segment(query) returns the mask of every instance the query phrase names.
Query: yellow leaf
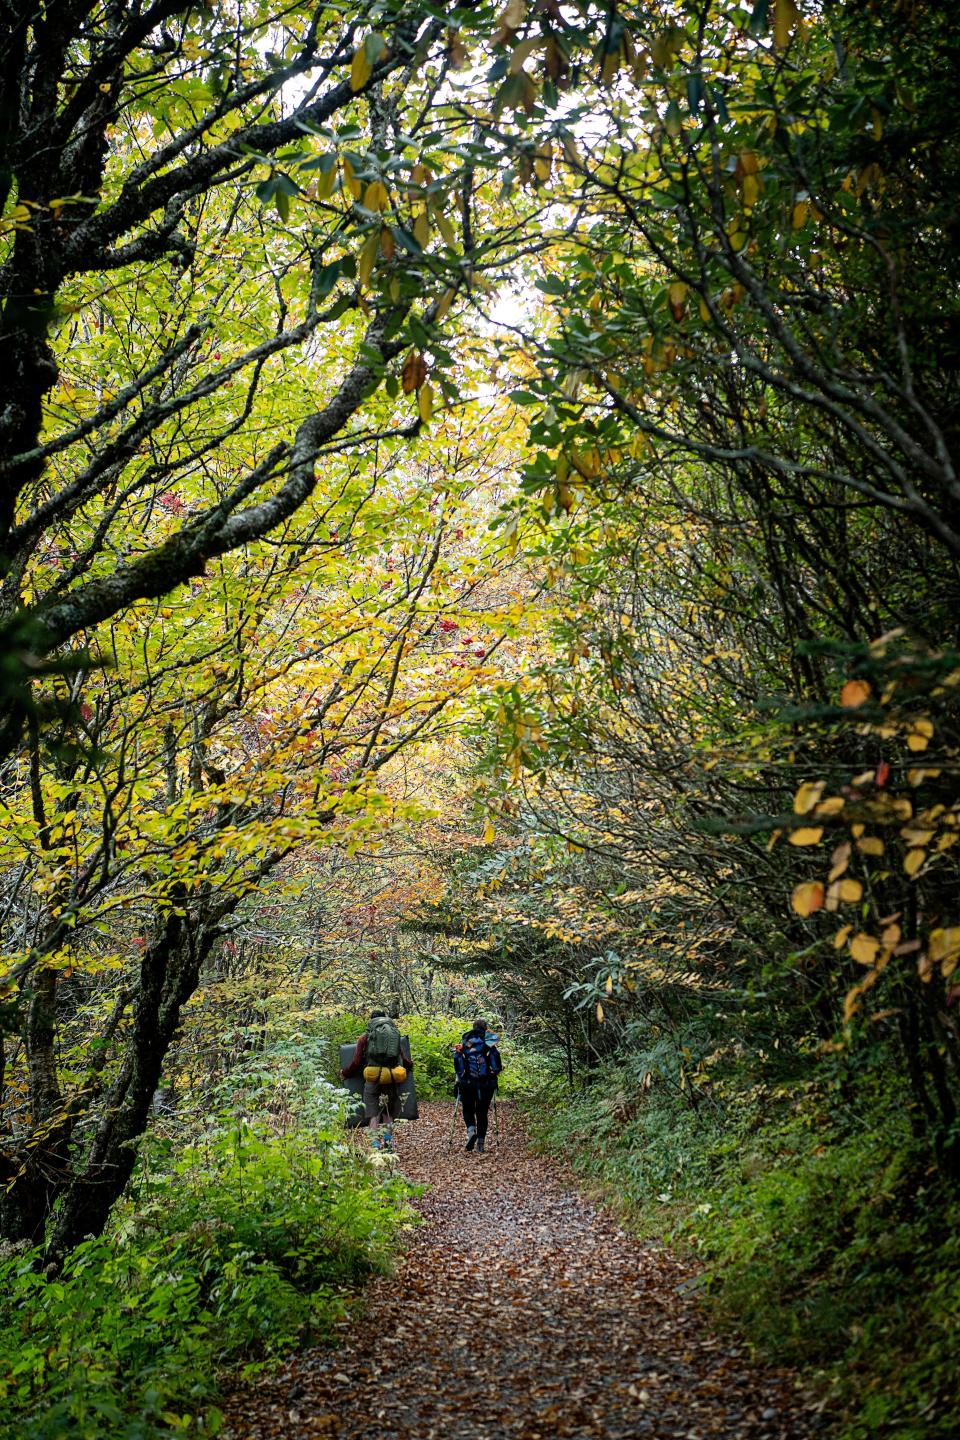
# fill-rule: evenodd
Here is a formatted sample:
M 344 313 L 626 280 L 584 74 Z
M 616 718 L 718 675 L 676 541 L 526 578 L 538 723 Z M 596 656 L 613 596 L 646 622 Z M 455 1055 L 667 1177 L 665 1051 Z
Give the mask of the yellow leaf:
M 356 177 L 351 163 L 348 158 L 344 157 L 342 161 L 342 167 L 344 184 L 353 199 L 359 199 L 362 192 L 362 182 Z
M 848 866 L 851 852 L 850 842 L 844 842 L 835 849 L 831 858 L 831 869 L 827 878 L 831 882 L 837 879 L 844 873 Z
M 336 165 L 332 163 L 327 171 L 320 173 L 316 182 L 316 194 L 319 199 L 325 199 L 331 196 L 335 187 L 337 179 L 337 170 Z
M 791 899 L 791 906 L 796 913 L 802 917 L 806 917 L 823 907 L 825 894 L 824 885 L 818 881 L 801 883 L 794 889 Z
M 825 781 L 806 782 L 800 786 L 794 798 L 793 809 L 796 814 L 801 815 L 808 813 L 819 800 L 825 787 Z
M 960 926 L 944 928 L 937 928 L 930 933 L 928 952 L 932 962 L 940 962 L 947 960 L 960 953 Z
M 602 1005 L 598 1002 L 596 1006 L 596 1017 L 599 1023 L 604 1023 L 604 1010 Z
M 802 228 L 806 222 L 809 215 L 810 205 L 808 200 L 800 200 L 795 203 L 792 209 L 791 218 L 792 228 L 797 229 Z
M 443 319 L 449 311 L 455 295 L 454 288 L 448 288 L 441 297 L 436 307 L 434 320 L 439 321 Z
M 818 843 L 823 836 L 823 827 L 802 827 L 791 832 L 788 837 L 789 843 L 796 846 L 806 846 Z
M 880 948 L 879 943 L 875 938 L 863 932 L 858 932 L 850 942 L 850 952 L 852 957 L 857 963 L 865 965 L 873 965 Z
M 508 68 L 508 74 L 517 75 L 522 69 L 525 62 L 530 56 L 543 42 L 542 36 L 535 36 L 521 41 L 512 51 Z M 519 26 L 511 26 L 513 30 Z M 507 12 L 503 12 L 505 18 Z
M 800 20 L 800 15 L 794 0 L 775 0 L 774 25 L 774 40 L 777 48 L 784 48 L 788 43 L 792 32 Z
M 434 207 L 434 220 L 441 235 L 446 244 L 452 247 L 456 242 L 456 232 L 450 220 L 443 210 L 442 205 L 438 204 Z
M 677 281 L 670 284 L 668 291 L 668 297 L 671 308 L 682 307 L 689 291 L 689 286 L 683 282 Z
M 373 181 L 368 185 L 364 194 L 363 204 L 368 210 L 381 212 L 387 208 L 389 201 L 389 195 L 385 185 L 380 181 Z
M 927 718 L 921 718 L 912 722 L 907 737 L 907 743 L 910 750 L 915 753 L 925 750 L 934 732 L 933 724 Z
M 883 855 L 884 851 L 884 842 L 878 837 L 866 836 L 857 841 L 857 846 L 861 853 L 870 856 L 878 857 Z
M 842 927 L 835 935 L 833 939 L 834 948 L 840 949 L 846 941 L 849 936 L 852 932 L 853 927 L 850 923 Z
M 424 423 L 428 423 L 431 419 L 433 412 L 433 394 L 432 387 L 429 382 L 425 382 L 419 389 L 417 393 L 418 397 L 418 407 L 421 418 Z
M 841 812 L 844 808 L 846 802 L 842 796 L 832 796 L 816 805 L 815 816 L 819 818 L 833 816 Z
M 492 844 L 495 838 L 495 827 L 492 819 L 488 819 L 483 834 L 483 844 Z
M 849 877 L 842 879 L 839 883 L 839 899 L 845 903 L 857 903 L 863 896 L 863 885 L 857 880 Z
M 374 264 L 378 255 L 380 236 L 378 230 L 371 232 L 363 247 L 358 261 L 357 270 L 358 278 L 363 286 L 368 286 L 370 281 Z
M 352 60 L 350 77 L 351 89 L 355 92 L 361 90 L 368 82 L 373 71 L 367 53 L 365 43 L 361 44 L 355 52 Z
M 414 237 L 422 249 L 426 247 L 430 236 L 430 225 L 428 216 L 425 208 L 417 217 L 414 223 L 413 231 Z

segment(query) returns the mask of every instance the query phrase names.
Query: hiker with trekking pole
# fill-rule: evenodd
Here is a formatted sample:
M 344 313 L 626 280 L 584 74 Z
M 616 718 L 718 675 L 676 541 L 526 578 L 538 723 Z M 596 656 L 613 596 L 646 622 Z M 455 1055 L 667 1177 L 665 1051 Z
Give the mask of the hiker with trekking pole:
M 454 1048 L 455 1088 L 456 1101 L 462 1108 L 467 1134 L 465 1150 L 484 1154 L 490 1106 L 493 1102 L 496 1121 L 495 1099 L 499 1075 L 504 1065 L 496 1044 L 498 1037 L 489 1030 L 486 1022 L 479 1018 Z

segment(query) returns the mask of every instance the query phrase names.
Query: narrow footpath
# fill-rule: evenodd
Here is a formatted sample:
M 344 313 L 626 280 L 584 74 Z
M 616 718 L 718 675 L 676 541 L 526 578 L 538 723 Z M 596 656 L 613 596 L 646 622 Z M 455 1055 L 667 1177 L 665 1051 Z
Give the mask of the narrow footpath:
M 712 1334 L 690 1288 L 691 1273 L 667 1252 L 633 1239 L 573 1188 L 570 1175 L 530 1150 L 508 1106 L 500 1107 L 500 1145 L 483 1156 L 464 1154 L 462 1126 L 448 1150 L 450 1108 L 428 1103 L 419 1122 L 398 1128 L 402 1171 L 427 1189 L 416 1203 L 424 1217 L 395 1276 L 371 1283 L 365 1319 L 347 1328 L 339 1349 L 315 1349 L 291 1358 L 281 1372 L 232 1397 L 228 1420 L 230 1440 L 295 1440 L 317 1437 L 367 1440 L 550 1440 L 555 1437 L 674 1440 L 803 1440 L 818 1433 L 817 1417 L 798 1396 L 793 1375 L 760 1368 L 731 1339 Z

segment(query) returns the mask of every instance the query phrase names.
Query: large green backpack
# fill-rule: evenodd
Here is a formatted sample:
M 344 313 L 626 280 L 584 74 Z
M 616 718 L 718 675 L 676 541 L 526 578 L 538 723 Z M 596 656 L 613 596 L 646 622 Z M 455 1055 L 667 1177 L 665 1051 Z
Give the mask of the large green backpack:
M 401 1045 L 399 1029 L 393 1020 L 388 1017 L 378 1017 L 368 1022 L 367 1033 L 366 1062 L 370 1064 L 394 1067 L 401 1062 Z

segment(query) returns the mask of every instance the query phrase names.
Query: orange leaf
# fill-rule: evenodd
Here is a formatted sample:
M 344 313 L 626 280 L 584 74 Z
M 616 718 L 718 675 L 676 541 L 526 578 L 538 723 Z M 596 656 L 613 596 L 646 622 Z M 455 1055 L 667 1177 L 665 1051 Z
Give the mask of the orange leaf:
M 801 883 L 794 889 L 791 899 L 791 906 L 798 915 L 806 917 L 823 907 L 825 896 L 824 885 L 818 881 Z
M 861 680 L 853 679 L 847 681 L 842 688 L 840 696 L 840 703 L 845 708 L 855 708 L 865 703 L 871 694 L 871 688 L 868 682 Z
M 421 387 L 427 378 L 427 365 L 421 353 L 413 348 L 409 353 L 402 369 L 401 378 L 403 393 L 410 394 Z
M 862 931 L 855 935 L 850 943 L 850 952 L 852 957 L 857 963 L 865 965 L 873 965 L 879 951 L 879 942 L 873 937 Z

